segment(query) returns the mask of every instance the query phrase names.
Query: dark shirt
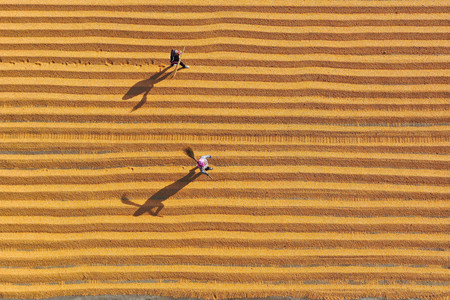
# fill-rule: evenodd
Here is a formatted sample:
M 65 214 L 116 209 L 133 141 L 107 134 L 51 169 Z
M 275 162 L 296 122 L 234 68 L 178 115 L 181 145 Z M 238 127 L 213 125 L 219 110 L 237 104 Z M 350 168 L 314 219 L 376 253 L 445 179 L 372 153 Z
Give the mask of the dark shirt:
M 180 53 L 179 51 L 177 55 L 174 49 L 173 51 L 172 49 L 171 53 L 170 62 L 173 64 L 178 63 L 180 60 Z

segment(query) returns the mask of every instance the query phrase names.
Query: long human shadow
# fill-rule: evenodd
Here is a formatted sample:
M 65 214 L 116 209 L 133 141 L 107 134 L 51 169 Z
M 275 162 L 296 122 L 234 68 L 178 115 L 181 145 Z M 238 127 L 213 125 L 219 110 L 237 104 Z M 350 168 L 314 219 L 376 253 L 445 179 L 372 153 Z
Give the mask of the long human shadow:
M 166 73 L 167 69 L 168 71 L 171 67 L 170 65 L 159 72 L 156 73 L 149 78 L 138 82 L 128 90 L 128 91 L 122 98 L 122 100 L 127 100 L 135 97 L 139 95 L 143 94 L 143 96 L 139 103 L 135 105 L 131 111 L 133 112 L 141 107 L 145 104 L 147 100 L 147 96 L 155 84 L 167 78 L 172 72 Z
M 165 187 L 154 194 L 142 205 L 140 205 L 132 201 L 124 194 L 121 199 L 122 203 L 134 206 L 139 207 L 132 216 L 139 216 L 147 212 L 153 216 L 157 216 L 160 211 L 164 208 L 164 204 L 162 202 L 174 195 L 182 189 L 201 175 L 201 173 L 195 173 L 196 168 L 194 168 L 189 171 L 189 173 L 175 182 Z M 155 212 L 152 209 L 157 208 Z

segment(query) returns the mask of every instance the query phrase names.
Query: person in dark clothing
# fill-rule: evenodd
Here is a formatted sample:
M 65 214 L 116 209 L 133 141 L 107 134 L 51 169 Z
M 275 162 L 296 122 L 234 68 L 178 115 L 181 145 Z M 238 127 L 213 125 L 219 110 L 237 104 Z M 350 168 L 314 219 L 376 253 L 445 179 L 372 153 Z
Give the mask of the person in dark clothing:
M 190 67 L 186 65 L 182 62 L 180 62 L 180 56 L 182 53 L 182 52 L 178 50 L 172 49 L 171 51 L 170 60 L 171 66 L 179 64 L 184 68 L 188 68 Z

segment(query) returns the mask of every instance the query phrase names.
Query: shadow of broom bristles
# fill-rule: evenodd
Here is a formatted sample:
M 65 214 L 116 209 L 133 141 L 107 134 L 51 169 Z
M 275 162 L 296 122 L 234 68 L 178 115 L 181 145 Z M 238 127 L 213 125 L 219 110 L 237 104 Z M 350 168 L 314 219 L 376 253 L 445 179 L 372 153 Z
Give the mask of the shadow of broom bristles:
M 198 163 L 198 162 L 195 158 L 194 152 L 192 148 L 190 147 L 185 147 L 187 148 L 183 148 L 185 149 L 183 150 L 185 154 L 191 158 L 196 162 Z

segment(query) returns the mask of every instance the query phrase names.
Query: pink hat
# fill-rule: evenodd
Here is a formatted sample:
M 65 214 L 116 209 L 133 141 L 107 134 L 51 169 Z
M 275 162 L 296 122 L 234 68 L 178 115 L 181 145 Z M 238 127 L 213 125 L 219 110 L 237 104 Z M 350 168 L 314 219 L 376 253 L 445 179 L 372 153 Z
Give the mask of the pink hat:
M 198 162 L 198 166 L 200 167 L 204 167 L 206 162 L 205 161 L 204 159 L 200 158 Z

